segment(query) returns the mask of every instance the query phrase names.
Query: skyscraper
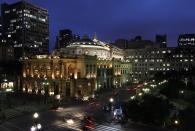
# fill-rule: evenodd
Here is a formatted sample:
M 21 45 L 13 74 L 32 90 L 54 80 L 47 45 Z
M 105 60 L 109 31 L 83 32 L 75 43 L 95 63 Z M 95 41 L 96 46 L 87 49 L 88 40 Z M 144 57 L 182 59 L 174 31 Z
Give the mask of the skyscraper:
M 16 57 L 19 57 L 24 54 L 29 55 L 39 54 L 43 54 L 48 53 L 48 45 L 49 41 L 48 37 L 49 35 L 48 12 L 47 10 L 37 6 L 31 4 L 24 1 L 21 1 L 16 3 L 12 4 L 3 3 L 1 6 L 2 24 L 2 26 L 3 34 L 6 40 L 6 44 L 13 46 L 15 50 Z
M 59 33 L 59 44 L 60 48 L 66 47 L 68 43 L 69 44 L 73 39 L 73 36 L 72 31 L 68 29 L 63 29 L 65 30 L 60 30 Z
M 194 48 L 195 44 L 195 34 L 181 34 L 180 36 L 179 34 L 178 42 L 178 46 L 181 47 L 192 47 L 193 46 Z
M 80 39 L 80 36 L 76 34 L 72 34 L 74 33 L 69 29 L 62 29 L 64 30 L 60 30 L 59 33 L 59 34 L 56 38 L 56 47 L 54 47 L 59 49 L 60 48 L 64 48 L 69 44 L 74 41 L 76 41 Z
M 156 35 L 156 43 L 161 45 L 159 46 L 162 48 L 166 48 L 167 46 L 167 36 L 165 35 Z
M 115 41 L 114 45 L 122 49 L 127 49 L 128 47 L 128 40 L 124 39 L 119 39 L 115 40 Z
M 0 44 L 4 43 L 3 42 L 3 38 L 2 29 L 2 20 L 0 15 Z

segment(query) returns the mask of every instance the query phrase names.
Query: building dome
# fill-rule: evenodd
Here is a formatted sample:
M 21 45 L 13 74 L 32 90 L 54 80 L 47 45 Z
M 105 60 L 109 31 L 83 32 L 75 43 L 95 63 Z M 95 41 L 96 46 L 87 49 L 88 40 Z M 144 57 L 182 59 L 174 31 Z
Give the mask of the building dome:
M 85 35 L 81 38 L 83 39 L 81 39 L 69 44 L 68 46 L 67 44 L 67 48 L 93 48 L 107 50 L 108 50 L 109 52 L 110 48 L 109 44 L 98 40 L 95 38 L 93 40 L 89 39 L 90 38 L 86 35 Z
M 82 39 L 75 41 L 66 46 L 66 48 L 62 48 L 58 50 L 54 51 L 54 54 L 57 54 L 61 56 L 65 55 L 72 56 L 84 55 L 93 56 L 97 56 L 97 58 L 102 59 L 113 59 L 111 58 L 123 59 L 124 55 L 124 52 L 120 49 L 109 44 L 110 43 L 103 42 L 97 39 L 97 37 L 95 33 L 93 40 L 92 40 L 86 35 L 83 36 Z

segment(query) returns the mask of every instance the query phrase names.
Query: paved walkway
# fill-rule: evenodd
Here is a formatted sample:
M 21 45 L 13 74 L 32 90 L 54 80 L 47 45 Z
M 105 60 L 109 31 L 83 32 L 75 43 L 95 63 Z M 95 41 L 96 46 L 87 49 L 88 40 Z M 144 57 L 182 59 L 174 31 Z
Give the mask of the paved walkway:
M 27 114 L 39 111 L 41 111 L 49 108 L 45 105 L 24 105 L 26 106 L 21 106 L 9 109 L 4 110 L 0 112 L 0 123 L 1 123 L 6 120 L 14 118 Z

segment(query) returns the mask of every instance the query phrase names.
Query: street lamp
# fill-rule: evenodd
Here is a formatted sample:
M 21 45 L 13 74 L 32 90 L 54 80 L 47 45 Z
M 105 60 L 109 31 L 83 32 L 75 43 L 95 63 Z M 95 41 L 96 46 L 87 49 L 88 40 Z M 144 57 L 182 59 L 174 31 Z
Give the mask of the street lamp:
M 178 130 L 179 121 L 178 120 L 174 120 L 174 123 L 176 127 L 176 130 Z
M 113 104 L 114 100 L 115 99 L 111 98 L 109 100 L 111 104 L 111 108 L 110 108 L 112 112 L 113 110 Z
M 31 127 L 31 131 L 34 131 L 41 130 L 42 126 L 41 124 L 37 124 Z
M 36 111 L 33 115 L 33 118 L 36 119 L 40 116 L 39 115 Z
M 43 81 L 44 94 L 44 104 L 46 104 L 49 91 L 48 86 L 49 86 L 49 82 L 48 82 L 46 77 L 44 83 Z
M 42 125 L 41 124 L 37 124 L 37 129 L 41 129 L 42 127 Z
M 58 100 L 58 106 L 60 106 L 61 95 L 59 93 L 58 96 L 57 94 L 55 98 Z
M 115 99 L 111 98 L 108 100 L 112 103 L 115 101 L 113 100 Z
M 178 121 L 178 120 L 175 120 L 174 122 L 177 126 L 179 122 Z
M 42 127 L 42 125 L 41 124 L 37 124 L 37 123 L 36 119 L 40 116 L 39 115 L 36 111 L 33 115 L 34 120 L 33 118 L 34 122 L 34 124 L 31 128 L 31 131 L 36 131 L 41 129 Z
M 34 126 L 32 126 L 31 129 L 31 131 L 36 131 L 36 127 Z

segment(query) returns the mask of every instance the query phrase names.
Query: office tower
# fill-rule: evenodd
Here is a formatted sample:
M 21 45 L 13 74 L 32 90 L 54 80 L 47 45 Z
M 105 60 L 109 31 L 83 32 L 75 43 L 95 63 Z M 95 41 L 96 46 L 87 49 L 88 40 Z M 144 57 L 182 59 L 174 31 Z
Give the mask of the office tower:
M 166 48 L 167 46 L 167 36 L 165 35 L 156 35 L 156 43 L 161 45 L 159 46 L 162 48 Z
M 65 47 L 71 42 L 72 42 L 74 35 L 73 37 L 72 31 L 68 29 L 63 29 L 65 30 L 60 30 L 59 33 L 59 38 L 58 36 L 59 44 L 59 48 L 61 48 Z
M 119 39 L 115 40 L 115 41 L 114 45 L 122 49 L 127 49 L 128 47 L 128 40 L 124 39 Z
M 178 42 L 178 46 L 181 47 L 190 47 L 195 46 L 195 34 L 181 34 L 180 36 L 179 34 Z
M 2 24 L 2 20 L 0 16 L 0 44 L 2 44 L 4 42 L 3 37 Z
M 49 38 L 48 40 L 49 33 L 48 16 L 48 12 L 47 10 L 32 4 L 28 3 L 24 1 L 21 1 L 16 3 L 10 4 L 4 3 L 1 5 L 2 25 L 3 34 L 5 38 L 6 42 L 6 44 L 13 46 L 15 50 L 15 55 L 17 58 L 25 54 L 26 55 L 43 54 L 48 53 L 48 48 Z

